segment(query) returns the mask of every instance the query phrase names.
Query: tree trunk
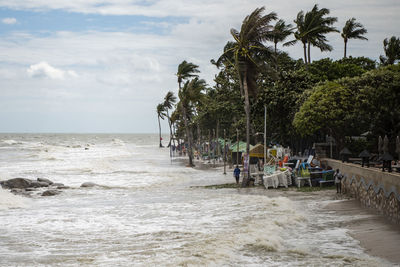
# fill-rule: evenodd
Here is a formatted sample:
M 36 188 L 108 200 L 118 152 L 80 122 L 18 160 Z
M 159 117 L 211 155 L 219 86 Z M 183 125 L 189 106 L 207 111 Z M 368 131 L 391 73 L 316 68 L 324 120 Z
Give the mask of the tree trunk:
M 188 166 L 190 167 L 194 167 L 192 156 L 192 152 L 191 139 L 190 132 L 188 124 L 188 122 L 186 114 L 186 108 L 182 106 L 182 114 L 184 118 L 185 129 L 187 142 L 188 142 L 188 154 L 189 162 Z
M 308 64 L 312 63 L 311 62 L 310 49 L 311 45 L 309 41 L 308 44 Z
M 307 55 L 306 46 L 306 42 L 303 42 L 304 57 L 304 62 L 307 66 Z
M 172 129 L 171 122 L 168 110 L 167 108 L 167 116 L 170 132 L 170 138 L 169 142 L 168 147 L 170 147 L 172 142 Z
M 164 146 L 162 146 L 161 137 L 161 127 L 160 120 L 160 116 L 158 116 L 159 130 L 159 143 L 160 141 L 159 146 L 160 148 Z
M 274 42 L 274 47 L 275 57 L 277 54 L 277 42 Z
M 216 131 L 216 144 L 217 148 L 216 155 L 220 156 L 218 155 L 220 155 L 220 151 L 219 138 L 219 120 L 217 120 Z
M 201 134 L 200 125 L 201 124 L 197 123 L 197 136 L 198 142 L 197 140 L 198 153 L 201 153 L 202 149 L 201 148 Z
M 246 124 L 246 158 L 249 154 L 250 146 L 250 107 L 248 90 L 247 77 L 247 70 L 244 71 L 243 79 L 243 83 L 245 98 L 245 104 Z M 247 178 L 242 180 L 242 187 L 248 186 L 247 185 L 249 177 L 250 179 L 249 174 L 249 167 L 248 165 L 247 172 Z
M 347 40 L 345 40 L 344 43 L 344 58 L 346 58 L 347 48 Z

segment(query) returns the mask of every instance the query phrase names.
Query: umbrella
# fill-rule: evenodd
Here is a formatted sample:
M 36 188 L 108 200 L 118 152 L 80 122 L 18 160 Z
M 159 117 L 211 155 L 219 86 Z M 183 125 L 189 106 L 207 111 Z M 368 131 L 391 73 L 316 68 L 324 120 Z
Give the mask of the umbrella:
M 387 152 L 382 156 L 382 160 L 385 161 L 389 161 L 389 162 L 393 160 L 394 158 Z
M 360 158 L 367 158 L 371 157 L 371 155 L 367 150 L 363 150 L 359 155 Z
M 339 154 L 342 155 L 351 155 L 352 154 L 347 147 L 346 147 L 342 149 Z
M 381 155 L 382 153 L 383 141 L 381 136 L 379 136 L 378 141 L 378 154 Z
M 389 140 L 386 134 L 383 141 L 383 153 L 385 153 L 389 152 Z
M 359 155 L 360 158 L 362 158 L 362 167 L 364 167 L 365 162 L 369 168 L 370 165 L 369 164 L 369 159 L 371 156 L 371 155 L 367 150 L 363 150 Z

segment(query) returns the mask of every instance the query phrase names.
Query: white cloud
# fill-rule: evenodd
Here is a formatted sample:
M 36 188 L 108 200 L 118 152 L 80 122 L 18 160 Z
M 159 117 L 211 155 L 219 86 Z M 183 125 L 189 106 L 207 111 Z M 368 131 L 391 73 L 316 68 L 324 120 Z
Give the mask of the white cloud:
M 31 110 L 40 110 L 44 113 L 51 111 L 67 114 L 72 111 L 90 114 L 97 118 L 99 112 L 107 113 L 114 118 L 126 118 L 127 123 L 120 124 L 126 131 L 145 131 L 150 132 L 157 130 L 154 108 L 162 99 L 168 90 L 177 91 L 176 69 L 181 60 L 188 60 L 200 66 L 201 75 L 211 86 L 217 69 L 210 63 L 210 59 L 218 57 L 227 41 L 232 39 L 229 32 L 231 27 L 239 29 L 244 17 L 257 7 L 266 5 L 266 12 L 276 11 L 280 17 L 293 24 L 293 19 L 300 10 L 310 10 L 314 4 L 315 0 L 290 1 L 270 0 L 209 0 L 199 1 L 177 0 L 146 1 L 140 0 L 72 0 L 68 1 L 56 0 L 0 0 L 0 7 L 27 10 L 62 10 L 70 12 L 115 15 L 122 14 L 178 18 L 171 20 L 157 19 L 156 22 L 140 22 L 146 27 L 155 24 L 163 26 L 163 34 L 150 33 L 97 31 L 61 32 L 51 32 L 37 37 L 28 31 L 21 31 L 4 34 L 0 40 L 0 106 L 7 104 L 5 111 L 16 112 L 30 104 Z M 393 0 L 378 1 L 372 0 L 355 0 L 350 3 L 346 0 L 327 0 L 319 6 L 331 9 L 331 15 L 340 17 L 336 26 L 340 31 L 346 20 L 353 16 L 367 28 L 369 41 L 351 40 L 348 45 L 349 53 L 354 56 L 366 56 L 377 59 L 383 52 L 382 40 L 393 35 L 400 36 L 398 25 L 398 18 L 400 2 Z M 327 36 L 335 50 L 330 53 L 322 53 L 318 50 L 312 48 L 312 60 L 323 57 L 342 58 L 343 42 L 339 34 Z M 293 58 L 302 58 L 302 49 L 300 45 L 282 49 L 288 51 Z M 9 102 L 16 98 L 25 100 L 18 102 Z M 77 116 L 76 121 L 83 119 Z M 141 6 L 144 1 L 147 5 Z
M 5 18 L 1 20 L 2 22 L 2 23 L 11 25 L 12 24 L 16 24 L 17 22 L 18 21 L 14 18 Z
M 69 70 L 63 71 L 65 70 L 58 69 L 52 66 L 43 60 L 42 62 L 30 66 L 27 70 L 28 75 L 31 77 L 37 77 L 41 78 L 45 77 L 56 80 L 63 80 L 68 77 L 76 77 L 78 76 L 75 71 Z

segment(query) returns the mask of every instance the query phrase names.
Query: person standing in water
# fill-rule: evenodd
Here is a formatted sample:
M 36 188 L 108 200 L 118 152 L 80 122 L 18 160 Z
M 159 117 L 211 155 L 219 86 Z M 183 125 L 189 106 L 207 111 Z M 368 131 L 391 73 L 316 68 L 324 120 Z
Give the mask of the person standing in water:
M 240 172 L 241 172 L 237 164 L 236 167 L 234 170 L 234 176 L 236 180 L 236 184 L 240 184 L 239 183 Z
M 343 175 L 341 174 L 339 169 L 337 169 L 334 175 L 336 188 L 337 189 L 337 193 L 340 193 L 341 195 L 341 181 L 343 177 Z

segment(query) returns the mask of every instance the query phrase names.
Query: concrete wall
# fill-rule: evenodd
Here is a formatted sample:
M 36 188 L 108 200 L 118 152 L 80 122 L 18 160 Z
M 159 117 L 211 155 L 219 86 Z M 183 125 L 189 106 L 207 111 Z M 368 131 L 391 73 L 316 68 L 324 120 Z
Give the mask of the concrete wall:
M 334 170 L 339 169 L 344 174 L 345 178 L 342 182 L 342 191 L 356 198 L 366 207 L 375 209 L 389 218 L 390 220 L 400 224 L 400 174 L 392 172 L 393 173 L 384 172 L 380 169 L 362 167 L 358 165 L 347 163 L 342 163 L 341 161 L 330 159 L 324 159 Z

